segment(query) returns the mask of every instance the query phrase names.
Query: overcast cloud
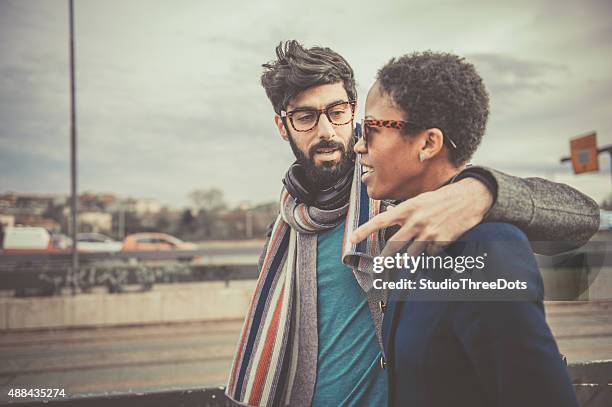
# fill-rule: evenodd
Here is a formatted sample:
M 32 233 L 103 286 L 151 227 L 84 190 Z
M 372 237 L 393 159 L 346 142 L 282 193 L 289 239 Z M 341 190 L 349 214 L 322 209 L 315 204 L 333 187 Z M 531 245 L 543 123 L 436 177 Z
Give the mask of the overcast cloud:
M 345 56 L 356 71 L 359 95 L 364 96 L 378 69 L 392 56 L 425 49 L 453 52 L 467 57 L 480 71 L 491 94 L 492 110 L 487 134 L 473 161 L 522 176 L 541 176 L 571 184 L 599 201 L 611 190 L 609 158 L 600 156 L 601 173 L 574 176 L 569 165 L 559 165 L 559 157 L 569 154 L 569 138 L 596 129 L 600 146 L 612 143 L 612 4 L 608 1 L 587 1 L 565 4 L 554 1 L 534 1 L 499 4 L 487 1 L 357 2 L 126 1 L 76 0 L 76 31 L 79 191 L 113 192 L 121 196 L 149 197 L 174 206 L 186 205 L 188 192 L 197 188 L 222 187 L 231 203 L 242 201 L 260 202 L 277 199 L 281 178 L 293 158 L 288 145 L 280 139 L 273 124 L 273 111 L 259 83 L 261 64 L 273 58 L 275 46 L 283 39 L 298 39 L 306 45 L 327 45 Z M 69 193 L 69 98 L 67 1 L 0 1 L 0 192 Z

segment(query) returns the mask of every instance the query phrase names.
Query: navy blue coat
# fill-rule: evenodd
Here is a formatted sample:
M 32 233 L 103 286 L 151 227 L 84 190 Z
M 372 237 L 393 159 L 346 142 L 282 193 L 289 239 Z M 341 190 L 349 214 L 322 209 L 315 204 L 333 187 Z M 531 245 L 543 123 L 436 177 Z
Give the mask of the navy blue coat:
M 500 275 L 527 282 L 532 300 L 500 301 L 451 301 L 445 300 L 427 301 L 407 297 L 399 301 L 397 297 L 390 299 L 384 315 L 382 330 L 387 366 L 390 371 L 390 405 L 400 407 L 475 407 L 578 406 L 571 382 L 552 334 L 546 322 L 542 300 L 543 284 L 529 243 L 523 232 L 511 225 L 499 223 L 484 223 L 469 231 L 447 249 L 447 255 L 477 255 L 487 252 L 487 269 L 494 269 Z M 418 280 L 424 275 L 417 273 L 411 277 Z

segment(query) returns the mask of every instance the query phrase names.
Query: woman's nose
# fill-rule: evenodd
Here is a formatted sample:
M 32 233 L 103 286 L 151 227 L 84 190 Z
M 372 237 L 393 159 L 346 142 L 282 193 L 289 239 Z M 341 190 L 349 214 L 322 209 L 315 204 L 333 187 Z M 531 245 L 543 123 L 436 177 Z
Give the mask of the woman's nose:
M 367 146 L 365 140 L 365 138 L 363 136 L 358 139 L 356 144 L 354 146 L 354 152 L 358 154 L 363 154 L 367 153 Z

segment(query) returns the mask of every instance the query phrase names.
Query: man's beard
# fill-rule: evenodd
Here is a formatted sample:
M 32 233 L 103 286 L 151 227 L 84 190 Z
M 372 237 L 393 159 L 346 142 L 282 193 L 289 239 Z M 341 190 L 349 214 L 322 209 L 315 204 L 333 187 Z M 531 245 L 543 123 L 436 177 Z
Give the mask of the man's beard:
M 295 143 L 291 134 L 288 141 L 297 160 L 304 168 L 307 181 L 315 188 L 320 190 L 329 187 L 333 185 L 354 166 L 354 153 L 353 149 L 354 141 L 351 137 L 346 148 L 343 144 L 335 141 L 322 140 L 310 148 L 308 158 L 299 148 Z M 322 148 L 337 148 L 341 153 L 341 157 L 338 162 L 328 161 L 323 161 L 320 166 L 315 165 L 314 158 L 316 150 Z

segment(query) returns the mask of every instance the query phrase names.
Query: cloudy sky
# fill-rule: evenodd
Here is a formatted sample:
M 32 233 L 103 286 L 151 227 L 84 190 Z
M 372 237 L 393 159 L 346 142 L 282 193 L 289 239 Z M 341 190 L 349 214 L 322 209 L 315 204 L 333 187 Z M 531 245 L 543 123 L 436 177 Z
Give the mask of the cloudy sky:
M 467 57 L 480 71 L 491 94 L 492 110 L 487 134 L 473 162 L 523 176 L 539 176 L 570 184 L 599 201 L 611 190 L 609 157 L 600 156 L 601 173 L 573 176 L 569 164 L 559 165 L 559 157 L 569 154 L 569 138 L 596 129 L 600 146 L 612 142 L 612 3 L 607 0 L 574 2 L 540 1 L 511 2 L 469 1 L 403 1 L 333 2 L 313 0 L 304 2 L 240 1 L 128 1 L 76 0 L 76 39 L 79 191 L 89 190 L 156 199 L 176 207 L 187 204 L 190 190 L 220 186 L 230 203 L 277 200 L 281 178 L 293 158 L 288 145 L 280 139 L 273 124 L 273 111 L 259 83 L 261 64 L 273 58 L 275 45 L 282 39 L 298 39 L 306 45 L 327 45 L 345 56 L 356 71 L 359 95 L 365 95 L 379 67 L 391 57 L 417 50 L 450 51 Z M 69 117 L 68 16 L 67 1 L 0 0 L 0 192 L 69 193 Z

